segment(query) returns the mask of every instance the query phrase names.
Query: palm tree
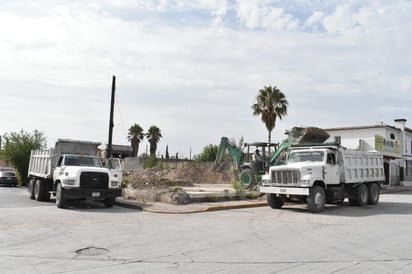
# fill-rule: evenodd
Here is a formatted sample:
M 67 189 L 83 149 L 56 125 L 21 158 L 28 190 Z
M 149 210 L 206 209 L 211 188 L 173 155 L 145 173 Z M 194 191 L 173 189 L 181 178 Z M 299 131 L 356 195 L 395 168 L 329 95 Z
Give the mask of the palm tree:
M 279 90 L 276 86 L 269 85 L 259 90 L 259 93 L 256 98 L 256 103 L 252 105 L 253 115 L 257 116 L 261 114 L 261 120 L 265 125 L 268 131 L 268 142 L 271 143 L 271 133 L 275 126 L 277 118 L 281 119 L 287 115 L 287 108 L 289 103 L 286 98 L 284 93 Z
M 150 145 L 150 154 L 151 156 L 155 156 L 157 148 L 157 144 L 160 140 L 162 137 L 161 131 L 157 126 L 153 125 L 148 129 L 148 131 L 146 135 Z
M 143 130 L 141 126 L 140 125 L 135 123 L 129 128 L 128 133 L 128 139 L 131 143 L 131 145 L 133 149 L 133 157 L 137 157 L 138 156 L 139 146 L 140 142 L 143 140 L 144 136 Z

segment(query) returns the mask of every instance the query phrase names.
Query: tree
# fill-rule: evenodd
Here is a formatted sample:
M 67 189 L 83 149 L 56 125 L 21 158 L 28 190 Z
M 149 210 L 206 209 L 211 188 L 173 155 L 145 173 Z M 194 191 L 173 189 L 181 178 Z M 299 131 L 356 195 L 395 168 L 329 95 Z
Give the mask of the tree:
M 157 145 L 160 140 L 162 137 L 161 131 L 157 126 L 153 125 L 148 129 L 148 131 L 146 135 L 150 145 L 149 151 L 151 156 L 155 156 L 157 148 Z
M 166 159 L 169 159 L 170 158 L 169 154 L 168 145 L 166 147 L 166 154 L 165 152 L 166 156 L 165 155 Z
M 3 136 L 4 140 L 4 147 L 0 154 L 0 158 L 7 162 L 16 169 L 17 176 L 21 185 L 25 184 L 28 174 L 28 170 L 30 158 L 31 150 L 40 149 L 46 148 L 46 139 L 40 131 L 36 130 L 31 134 L 22 130 L 19 132 L 13 132 L 7 133 Z
M 137 157 L 138 155 L 139 149 L 139 145 L 142 140 L 143 140 L 144 136 L 143 130 L 141 126 L 140 125 L 135 123 L 129 128 L 128 133 L 128 139 L 131 143 L 131 145 L 133 149 L 133 157 Z
M 284 93 L 279 90 L 276 86 L 264 86 L 264 88 L 260 89 L 258 94 L 256 98 L 256 103 L 252 104 L 253 115 L 257 116 L 260 115 L 262 121 L 265 125 L 268 131 L 268 142 L 271 143 L 271 132 L 275 127 L 277 118 L 281 119 L 287 115 L 287 108 L 289 104 L 286 98 Z
M 217 157 L 218 147 L 217 145 L 209 144 L 208 146 L 204 147 L 202 153 L 201 153 L 194 158 L 198 161 L 215 161 L 216 157 Z

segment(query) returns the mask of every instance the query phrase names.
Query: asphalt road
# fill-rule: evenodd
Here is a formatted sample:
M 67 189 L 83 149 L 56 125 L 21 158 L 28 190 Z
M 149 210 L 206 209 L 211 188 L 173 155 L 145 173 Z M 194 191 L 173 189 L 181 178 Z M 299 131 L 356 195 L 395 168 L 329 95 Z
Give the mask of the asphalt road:
M 320 214 L 309 213 L 304 206 L 287 206 L 281 210 L 273 210 L 268 207 L 251 208 L 191 214 L 161 214 L 117 207 L 106 209 L 102 204 L 90 202 L 76 202 L 70 209 L 58 209 L 53 202 L 37 202 L 28 199 L 26 189 L 0 187 L 0 273 L 233 273 L 412 273 L 412 192 L 404 192 L 382 195 L 379 205 L 362 208 L 347 205 L 329 206 Z

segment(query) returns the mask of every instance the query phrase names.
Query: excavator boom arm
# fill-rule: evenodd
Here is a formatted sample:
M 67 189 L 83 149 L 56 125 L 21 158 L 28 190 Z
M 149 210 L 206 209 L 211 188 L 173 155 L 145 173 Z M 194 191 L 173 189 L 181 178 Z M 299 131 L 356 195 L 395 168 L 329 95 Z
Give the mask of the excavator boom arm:
M 227 137 L 222 137 L 221 140 L 218 150 L 217 155 L 215 162 L 215 163 L 212 169 L 215 170 L 219 166 L 223 159 L 226 149 L 227 149 L 234 165 L 235 169 L 238 169 L 238 167 L 242 159 L 244 153 L 238 148 L 234 145 L 230 143 Z

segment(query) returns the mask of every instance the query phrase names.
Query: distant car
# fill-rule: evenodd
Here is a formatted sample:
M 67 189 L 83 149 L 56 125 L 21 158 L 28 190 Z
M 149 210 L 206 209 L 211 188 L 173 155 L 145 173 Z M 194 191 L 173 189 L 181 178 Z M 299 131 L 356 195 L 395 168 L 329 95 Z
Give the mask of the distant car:
M 16 186 L 18 185 L 18 181 L 15 172 L 11 171 L 0 171 L 0 185 Z

